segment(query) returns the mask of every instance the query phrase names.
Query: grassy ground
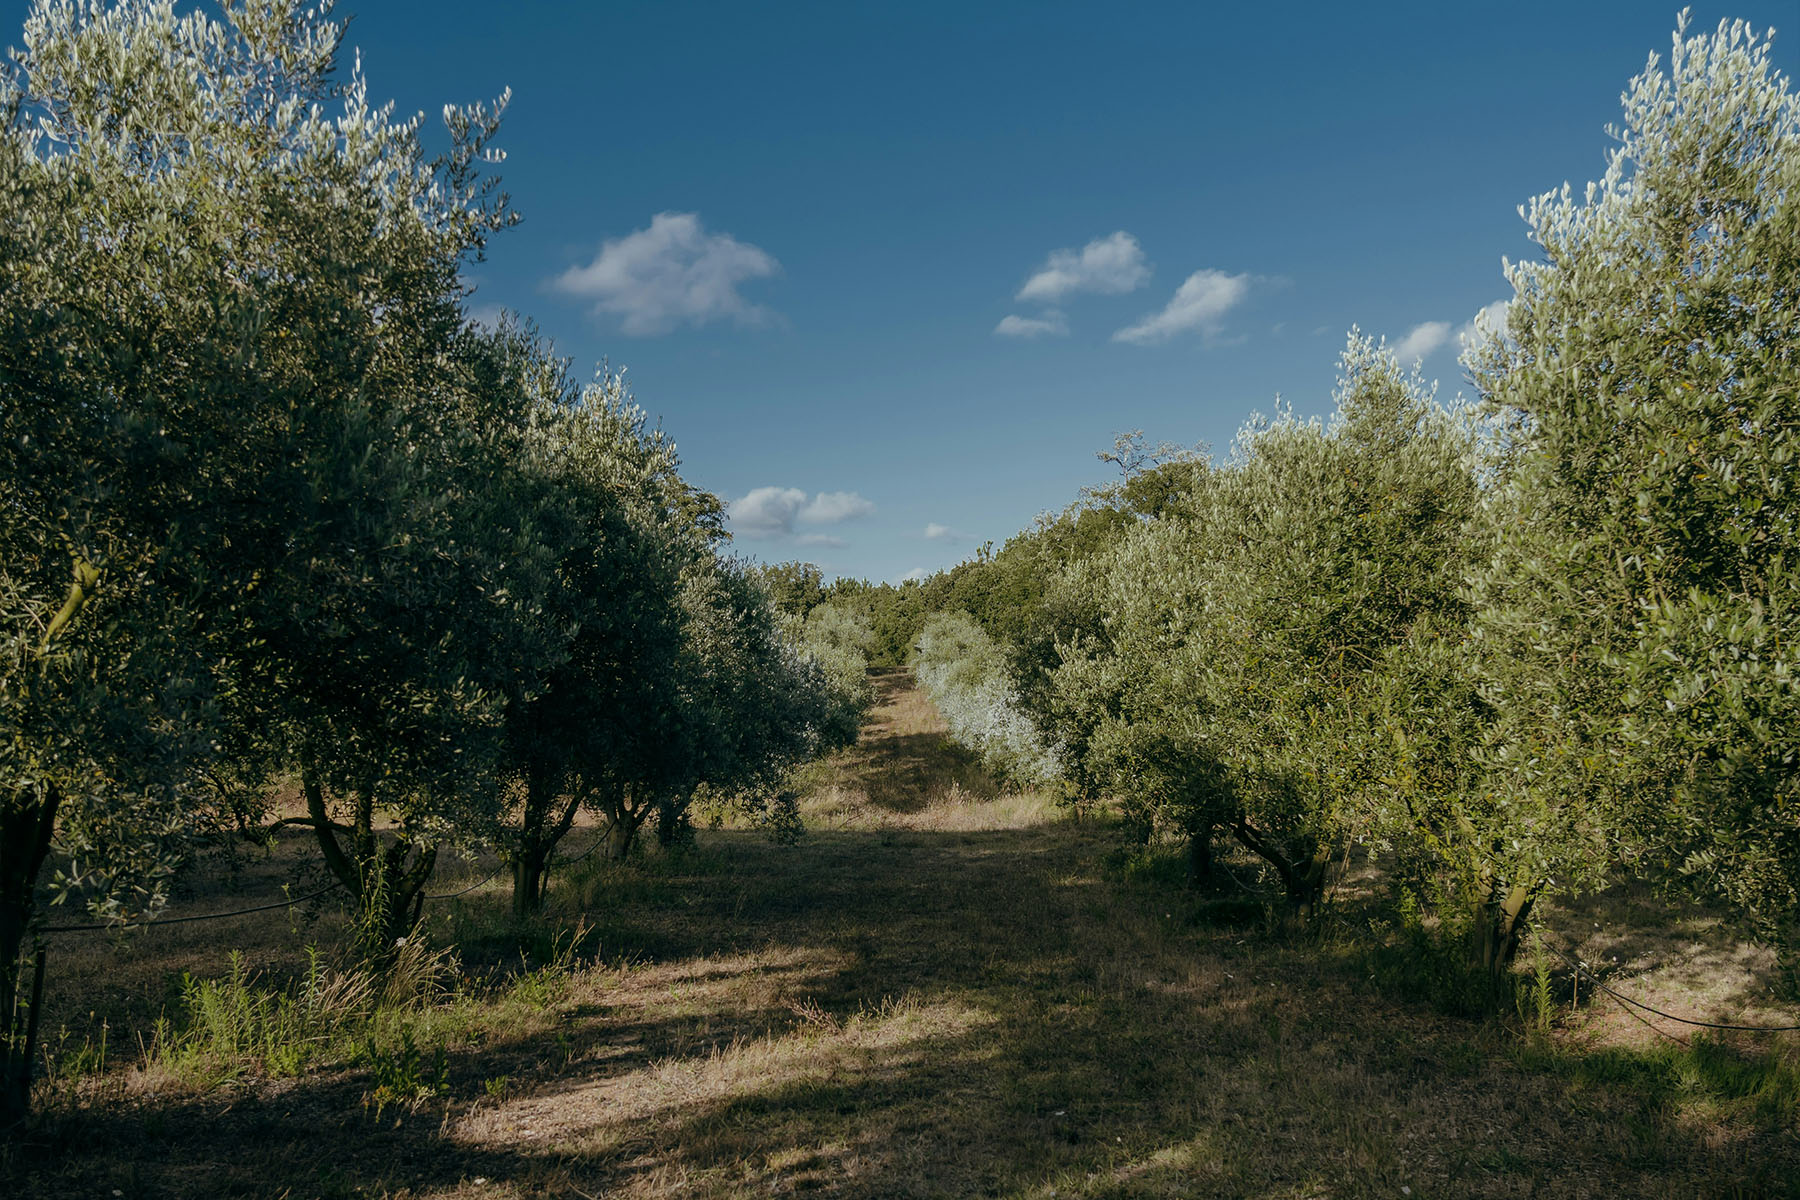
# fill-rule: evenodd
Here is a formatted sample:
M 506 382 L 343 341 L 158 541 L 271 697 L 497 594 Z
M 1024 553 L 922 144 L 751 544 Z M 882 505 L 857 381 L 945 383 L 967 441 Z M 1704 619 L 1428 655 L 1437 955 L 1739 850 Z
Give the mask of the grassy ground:
M 701 831 L 695 850 L 618 867 L 583 862 L 556 884 L 563 922 L 585 921 L 572 938 L 507 925 L 504 892 L 479 890 L 444 907 L 475 963 L 562 957 L 558 966 L 415 1005 L 407 1019 L 416 1057 L 323 1052 L 295 1077 L 195 1078 L 163 1066 L 116 1066 L 53 1097 L 44 1123 L 0 1163 L 0 1194 L 32 1196 L 760 1197 L 804 1192 L 843 1196 L 1666 1197 L 1800 1195 L 1795 1047 L 1674 1046 L 1614 1016 L 1574 1017 L 1546 1035 L 1457 1020 L 1377 985 L 1355 944 L 1282 936 L 1232 905 L 1181 895 L 1155 863 L 1122 858 L 1107 827 L 1069 822 L 1037 797 L 1004 796 L 944 740 L 931 707 L 896 673 L 880 678 L 882 702 L 859 748 L 814 771 L 807 838 L 787 848 L 737 830 Z M 76 984 L 105 989 L 115 1037 L 167 1001 L 166 971 L 183 965 L 221 975 L 226 948 L 252 949 L 252 967 L 293 976 L 303 938 L 282 920 L 187 941 L 143 939 L 75 962 Z M 1689 926 L 1684 970 L 1702 977 L 1691 999 L 1727 1000 L 1706 971 L 1704 928 Z M 1561 936 L 1603 962 L 1583 914 L 1561 913 Z M 58 1010 L 90 1036 L 66 972 Z M 372 1091 L 398 1079 L 399 1100 L 371 1104 Z

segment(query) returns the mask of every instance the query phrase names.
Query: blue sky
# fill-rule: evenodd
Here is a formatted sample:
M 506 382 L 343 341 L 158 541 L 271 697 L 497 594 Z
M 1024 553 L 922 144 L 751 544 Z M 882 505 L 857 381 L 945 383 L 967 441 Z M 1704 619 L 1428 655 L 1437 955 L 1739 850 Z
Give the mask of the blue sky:
M 1325 412 L 1345 331 L 1352 325 L 1423 350 L 1426 373 L 1460 389 L 1454 332 L 1506 292 L 1499 259 L 1531 254 L 1516 207 L 1534 193 L 1598 175 L 1622 89 L 1652 51 L 1667 55 L 1673 4 L 1283 5 L 977 3 L 811 4 L 386 4 L 343 4 L 375 94 L 425 111 L 514 89 L 502 136 L 505 181 L 524 223 L 494 241 L 472 304 L 529 313 L 583 374 L 608 358 L 680 444 L 688 478 L 733 502 L 739 550 L 765 559 L 806 558 L 832 573 L 886 580 L 950 565 L 1108 477 L 1095 455 L 1123 429 L 1223 450 L 1243 418 L 1282 397 L 1301 413 Z M 1740 16 L 1762 29 L 1797 16 L 1791 0 L 1747 0 L 1733 7 L 1695 6 L 1697 28 Z M 27 5 L 7 0 L 5 41 L 15 41 Z M 1792 73 L 1800 47 L 1778 36 L 1775 57 Z

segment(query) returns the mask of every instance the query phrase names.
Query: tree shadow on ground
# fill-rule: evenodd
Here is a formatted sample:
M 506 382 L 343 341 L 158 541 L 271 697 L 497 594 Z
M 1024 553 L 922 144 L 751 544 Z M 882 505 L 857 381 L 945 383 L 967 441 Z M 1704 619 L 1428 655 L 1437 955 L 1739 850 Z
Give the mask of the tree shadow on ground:
M 141 1097 L 52 1114 L 0 1167 L 0 1189 L 11 1195 L 249 1196 L 766 1195 L 801 1190 L 844 1195 L 1372 1195 L 1562 1196 L 1780 1194 L 1800 1164 L 1792 1136 L 1794 1094 L 1770 1076 L 1746 1093 L 1738 1058 L 1721 1051 L 1711 1067 L 1622 1052 L 1545 1051 L 1511 1035 L 1394 1001 L 1314 944 L 1184 923 L 1178 895 L 1101 876 L 1102 843 L 1093 829 L 1057 824 L 1013 832 L 818 832 L 793 849 L 734 832 L 706 835 L 699 852 L 663 862 L 604 866 L 586 895 L 611 909 L 587 914 L 637 938 L 636 963 L 578 975 L 549 1029 L 449 1049 L 451 1098 L 410 1111 L 366 1108 L 367 1075 L 344 1070 L 202 1096 Z M 503 1076 L 508 1094 L 490 1097 L 486 1083 Z

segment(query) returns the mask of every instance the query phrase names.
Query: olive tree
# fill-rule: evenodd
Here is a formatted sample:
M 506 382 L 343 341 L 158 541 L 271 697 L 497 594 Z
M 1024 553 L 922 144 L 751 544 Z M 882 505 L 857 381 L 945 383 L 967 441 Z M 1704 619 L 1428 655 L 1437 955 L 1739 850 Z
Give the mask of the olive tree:
M 542 399 L 534 421 L 528 467 L 546 490 L 547 538 L 555 553 L 555 581 L 544 599 L 549 620 L 565 640 L 563 657 L 543 679 L 540 692 L 519 696 L 506 715 L 505 775 L 514 795 L 500 844 L 514 871 L 514 909 L 521 915 L 541 907 L 551 854 L 584 806 L 598 797 L 638 747 L 655 744 L 686 641 L 680 600 L 685 572 L 710 560 L 717 505 L 700 502 L 679 474 L 674 446 L 631 400 L 621 377 L 609 372 L 575 392 L 537 346 L 521 345 L 521 364 L 537 374 Z
M 608 763 L 593 802 L 608 822 L 607 850 L 614 859 L 628 855 L 639 830 L 654 815 L 664 842 L 678 841 L 686 828 L 690 807 L 702 792 L 787 835 L 799 832 L 795 797 L 785 786 L 790 770 L 815 755 L 854 738 L 856 730 L 832 719 L 845 711 L 821 665 L 783 635 L 781 618 L 753 570 L 727 558 L 711 556 L 686 570 L 679 599 L 683 633 L 679 654 L 651 700 L 651 718 Z
M 396 545 L 429 546 L 432 524 L 389 519 L 431 505 L 425 461 L 436 453 L 438 483 L 453 457 L 434 436 L 459 417 L 460 263 L 509 217 L 481 173 L 495 114 L 482 108 L 448 110 L 449 150 L 428 161 L 415 122 L 371 105 L 360 71 L 340 79 L 335 61 L 342 30 L 324 7 L 258 0 L 209 16 L 157 4 L 37 5 L 0 86 L 6 122 L 5 387 L 7 642 L 44 651 L 8 679 L 39 715 L 8 718 L 22 773 L 7 785 L 7 816 L 36 830 L 33 850 L 8 859 L 7 963 L 33 909 L 46 837 L 60 841 L 62 870 L 100 912 L 121 915 L 152 905 L 192 811 L 194 769 L 209 755 L 302 744 L 309 722 L 286 702 L 302 688 L 383 687 L 384 675 L 314 677 L 314 666 L 337 664 L 314 636 L 349 628 L 339 589 L 414 572 L 383 561 Z M 106 761 L 158 767 L 145 788 Z M 56 738 L 78 759 L 49 770 Z M 56 699 L 55 673 L 82 681 Z M 82 731 L 104 715 L 107 735 Z
M 1049 786 L 1062 779 L 1061 748 L 1045 739 L 1020 704 L 1012 685 L 1003 648 L 964 612 L 941 612 L 928 619 L 920 636 L 913 670 L 921 686 L 943 717 L 953 739 L 978 755 L 985 766 L 1002 781 L 1022 788 Z
M 874 697 L 868 679 L 869 657 L 875 647 L 875 636 L 868 620 L 846 601 L 827 601 L 811 609 L 800 628 L 787 630 L 788 641 L 818 665 L 828 682 L 833 709 L 825 719 L 830 731 L 825 740 L 837 746 L 854 743 Z
M 1165 517 L 1144 524 L 1071 578 L 1066 586 L 1095 593 L 1100 630 L 1062 644 L 1057 688 L 1066 719 L 1080 728 L 1088 770 L 1109 781 L 1144 827 L 1163 826 L 1187 836 L 1195 875 L 1205 872 L 1209 837 L 1221 827 L 1270 864 L 1296 908 L 1309 911 L 1321 897 L 1331 861 L 1353 841 L 1374 833 L 1380 783 L 1370 748 L 1387 656 L 1427 620 L 1460 613 L 1465 527 L 1477 497 L 1470 423 L 1440 405 L 1417 378 L 1405 375 L 1389 353 L 1353 333 L 1343 357 L 1336 416 L 1329 425 L 1285 415 L 1247 425 L 1227 463 L 1193 471 Z
M 1480 834 L 1494 849 L 1491 871 L 1524 892 L 1597 883 L 1623 858 L 1727 900 L 1764 925 L 1791 923 L 1800 894 L 1800 838 L 1795 838 L 1800 721 L 1794 650 L 1800 617 L 1800 524 L 1793 485 L 1800 416 L 1800 100 L 1771 64 L 1768 44 L 1740 22 L 1690 37 L 1684 15 L 1665 66 L 1654 56 L 1628 87 L 1605 174 L 1582 193 L 1550 192 L 1522 209 L 1543 257 L 1506 268 L 1514 292 L 1504 325 L 1469 357 L 1472 374 L 1506 430 L 1496 550 L 1476 582 L 1485 694 L 1500 722 L 1493 755 L 1495 794 Z

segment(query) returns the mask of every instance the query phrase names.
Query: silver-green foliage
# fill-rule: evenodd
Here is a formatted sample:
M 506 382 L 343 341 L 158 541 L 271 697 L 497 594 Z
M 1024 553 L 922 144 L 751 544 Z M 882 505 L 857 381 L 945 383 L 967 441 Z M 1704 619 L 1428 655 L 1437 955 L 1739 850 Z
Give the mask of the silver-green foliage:
M 1165 514 L 1131 529 L 1112 552 L 1073 571 L 1061 585 L 1100 615 L 1099 628 L 1064 644 L 1056 678 L 1061 718 L 1082 732 L 1089 774 L 1108 782 L 1141 824 L 1203 838 L 1223 827 L 1273 864 L 1296 903 L 1317 899 L 1328 859 L 1354 839 L 1376 836 L 1386 814 L 1379 721 L 1393 656 L 1432 621 L 1457 621 L 1466 525 L 1476 494 L 1473 427 L 1375 344 L 1353 335 L 1343 357 L 1336 418 L 1328 425 L 1283 414 L 1246 425 L 1226 463 L 1195 474 Z
M 4 624 L 9 645 L 42 647 L 46 619 L 71 597 L 71 566 L 94 575 L 50 656 L 8 673 L 10 696 L 31 700 L 5 717 L 15 757 L 1 786 L 10 813 L 53 810 L 69 869 L 103 910 L 152 904 L 170 861 L 162 835 L 186 821 L 175 748 L 190 764 L 234 741 L 228 709 L 268 727 L 266 698 L 244 681 L 305 679 L 266 619 L 302 601 L 327 626 L 330 585 L 365 583 L 372 573 L 345 558 L 395 530 L 315 519 L 318 508 L 383 492 L 387 511 L 443 514 L 444 477 L 407 456 L 453 414 L 458 263 L 508 217 L 478 176 L 493 113 L 450 109 L 451 151 L 434 162 L 422 155 L 417 126 L 370 105 L 360 71 L 341 84 L 332 76 L 341 26 L 284 0 L 254 0 L 211 17 L 160 4 L 39 3 L 0 79 L 6 204 L 4 402 Z M 446 696 L 454 678 L 433 682 L 419 709 Z
M 847 603 L 827 601 L 814 607 L 807 615 L 796 639 L 803 653 L 817 664 L 828 684 L 830 707 L 826 719 L 825 743 L 833 747 L 853 744 L 874 697 L 868 678 L 868 658 L 874 646 L 874 635 L 867 619 Z
M 1496 791 L 1486 825 L 1518 877 L 1594 883 L 1621 854 L 1645 867 L 1668 868 L 1768 923 L 1790 918 L 1799 899 L 1800 699 L 1795 646 L 1800 630 L 1800 525 L 1795 483 L 1800 431 L 1800 99 L 1770 62 L 1767 44 L 1739 22 L 1690 38 L 1684 17 L 1665 68 L 1655 57 L 1624 93 L 1624 121 L 1603 177 L 1580 194 L 1549 192 L 1523 210 L 1543 259 L 1507 267 L 1515 291 L 1505 330 L 1470 357 L 1475 379 L 1509 431 L 1495 555 L 1477 579 L 1477 635 L 1488 670 L 1486 694 L 1502 716 L 1493 773 Z
M 1046 739 L 1021 706 L 1010 679 L 1003 649 L 969 616 L 960 612 L 941 612 L 928 619 L 918 641 L 914 669 L 917 680 L 941 713 L 954 740 L 976 753 L 989 770 L 1006 782 L 1022 787 L 1050 787 L 1064 777 L 1060 747 Z

